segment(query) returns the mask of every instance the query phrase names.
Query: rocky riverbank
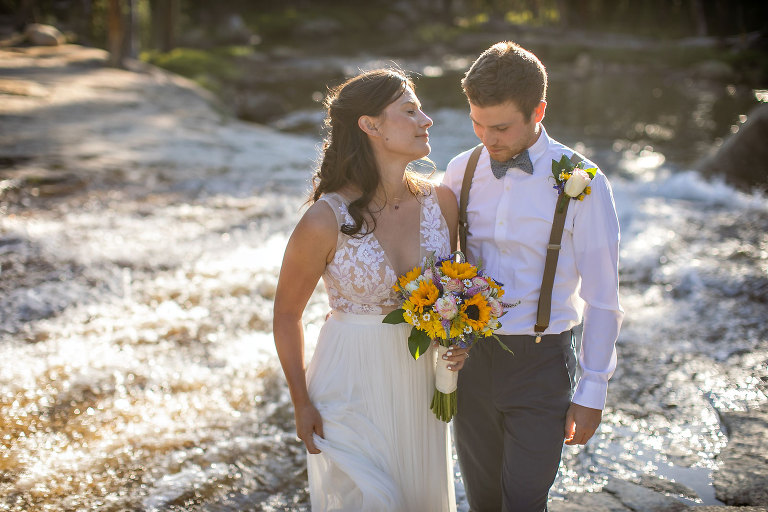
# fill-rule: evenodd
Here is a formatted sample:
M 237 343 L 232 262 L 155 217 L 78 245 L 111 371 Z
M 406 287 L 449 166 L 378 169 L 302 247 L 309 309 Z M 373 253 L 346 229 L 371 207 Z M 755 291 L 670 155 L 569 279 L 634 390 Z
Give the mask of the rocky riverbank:
M 216 303 L 217 291 L 198 297 L 184 287 L 184 271 L 174 272 L 175 259 L 188 260 L 153 234 L 135 228 L 135 239 L 111 240 L 112 228 L 128 229 L 161 210 L 168 220 L 191 232 L 185 242 L 199 237 L 202 244 L 228 243 L 250 230 L 252 238 L 266 239 L 276 231 L 289 229 L 297 210 L 274 202 L 274 195 L 289 192 L 299 198 L 316 153 L 317 140 L 283 133 L 231 119 L 211 96 L 186 80 L 147 65 L 128 71 L 105 68 L 106 54 L 101 51 L 68 44 L 60 47 L 0 48 L 0 303 L 0 341 L 22 348 L 48 342 L 58 334 L 44 324 L 85 301 L 158 294 L 150 285 L 157 279 L 180 284 L 162 300 L 181 303 L 187 313 L 205 305 L 206 315 L 183 317 L 184 325 L 165 327 L 160 336 L 207 351 L 221 320 L 248 329 L 267 330 L 271 279 L 258 281 L 258 301 L 248 314 L 227 319 L 231 303 Z M 740 366 L 763 369 L 744 379 L 757 394 L 739 413 L 717 408 L 728 442 L 718 451 L 714 482 L 717 498 L 727 506 L 694 506 L 698 493 L 665 477 L 643 475 L 612 478 L 595 492 L 573 493 L 551 505 L 554 512 L 663 511 L 768 510 L 768 461 L 763 453 L 768 439 L 768 414 L 764 401 L 768 372 L 765 366 L 765 330 L 747 319 L 739 324 L 757 337 L 754 361 L 746 349 L 721 373 L 738 373 Z M 673 417 L 675 408 L 687 414 L 686 396 L 664 396 L 658 391 L 704 374 L 712 362 L 704 357 L 664 355 L 633 346 L 633 330 L 641 320 L 629 321 L 622 347 L 622 362 L 609 396 L 611 418 L 604 427 L 618 429 L 622 418 Z M 279 475 L 259 475 L 237 461 L 237 470 L 255 482 L 252 496 L 274 496 L 279 488 L 301 481 L 302 451 L 285 448 L 285 480 Z M 31 503 L 45 494 L 14 473 L 15 462 L 0 458 L 1 493 Z M 67 217 L 80 210 L 95 213 L 77 226 L 79 239 L 61 238 L 69 244 L 53 251 L 41 241 L 62 236 Z M 291 421 L 278 385 L 271 398 L 283 401 L 278 408 L 261 401 L 258 410 L 287 430 Z M 15 425 L 19 398 L 12 394 L 0 396 L 4 425 Z M 225 179 L 240 184 L 243 197 L 217 198 Z M 756 312 L 767 296 L 758 279 L 749 291 Z M 650 369 L 663 356 L 667 375 L 642 376 L 644 364 Z M 48 501 L 56 507 L 66 499 L 89 501 L 61 483 L 62 502 Z M 294 488 L 290 510 L 302 510 L 307 496 Z M 250 300 L 248 285 L 233 282 L 228 292 Z M 120 467 L 99 475 L 108 487 L 119 480 Z M 289 442 L 270 425 L 268 444 L 282 445 Z M 648 278 L 629 273 L 628 288 L 646 286 Z M 744 246 L 729 261 L 734 265 L 751 255 L 752 248 Z M 171 486 L 171 476 L 184 474 L 180 466 L 167 480 L 145 483 L 151 487 Z M 696 284 L 680 282 L 673 293 L 688 294 Z M 764 238 L 752 241 L 742 237 L 743 243 L 767 250 Z M 139 332 L 140 346 L 151 346 L 153 338 Z M 739 229 L 724 221 L 714 220 L 724 232 Z M 762 227 L 766 220 L 757 214 L 750 222 Z M 693 460 L 695 456 L 678 452 L 676 460 Z M 199 278 L 226 271 L 207 269 Z M 2 440 L 4 447 L 16 449 L 15 441 Z M 116 489 L 134 487 L 129 478 Z M 248 190 L 259 190 L 258 197 L 248 197 Z M 26 427 L 14 433 L 34 431 Z M 178 390 L 189 384 L 175 383 Z

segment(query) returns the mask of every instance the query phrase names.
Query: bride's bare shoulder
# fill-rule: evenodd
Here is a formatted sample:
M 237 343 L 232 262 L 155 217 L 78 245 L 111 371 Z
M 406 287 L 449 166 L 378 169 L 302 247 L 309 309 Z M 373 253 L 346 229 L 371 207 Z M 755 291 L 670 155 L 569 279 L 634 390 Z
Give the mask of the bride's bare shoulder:
M 297 226 L 297 230 L 300 227 L 319 231 L 324 233 L 335 234 L 338 229 L 336 213 L 334 212 L 333 205 L 326 201 L 322 200 L 318 200 L 309 207 L 300 220 Z

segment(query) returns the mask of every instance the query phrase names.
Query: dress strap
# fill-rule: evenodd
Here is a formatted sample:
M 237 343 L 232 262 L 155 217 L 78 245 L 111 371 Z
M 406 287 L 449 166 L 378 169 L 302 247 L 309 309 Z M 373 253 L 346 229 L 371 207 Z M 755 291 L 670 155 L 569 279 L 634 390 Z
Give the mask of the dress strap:
M 345 203 L 343 199 L 339 194 L 332 192 L 333 193 L 324 194 L 317 200 L 327 203 L 332 209 L 336 217 L 338 226 L 341 227 L 346 222 L 345 215 Z

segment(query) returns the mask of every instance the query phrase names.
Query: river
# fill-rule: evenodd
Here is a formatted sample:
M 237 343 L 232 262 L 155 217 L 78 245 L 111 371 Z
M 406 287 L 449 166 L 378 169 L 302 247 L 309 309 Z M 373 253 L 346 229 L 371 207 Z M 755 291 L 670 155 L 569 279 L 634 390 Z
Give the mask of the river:
M 18 187 L 6 179 L 0 204 L 0 434 L 0 510 L 265 510 L 308 510 L 304 452 L 293 432 L 293 412 L 271 338 L 272 303 L 282 254 L 293 225 L 299 217 L 320 141 L 317 133 L 284 133 L 224 118 L 185 85 L 169 78 L 53 62 L 42 70 L 33 56 L 5 63 L 0 77 L 39 85 L 45 93 L 1 97 L 4 167 L 18 172 L 40 170 L 84 176 L 85 185 L 68 194 L 53 194 L 45 185 Z M 744 121 L 758 93 L 738 86 L 660 74 L 607 72 L 605 81 L 554 69 L 546 124 L 549 134 L 597 161 L 611 180 L 621 223 L 621 295 L 626 317 L 618 343 L 619 367 L 611 383 L 603 426 L 587 447 L 566 447 L 552 497 L 600 488 L 609 477 L 656 482 L 687 504 L 718 504 L 710 476 L 728 439 L 719 421 L 720 412 L 746 410 L 766 402 L 768 328 L 764 320 L 768 289 L 768 201 L 763 193 L 739 191 L 719 180 L 704 180 L 691 166 Z M 449 70 L 431 69 L 417 89 L 435 123 L 431 131 L 436 177 L 453 154 L 476 143 L 464 108 L 429 92 L 448 86 Z M 319 285 L 305 312 L 308 358 L 327 309 L 325 292 Z M 468 510 L 458 472 L 456 482 L 460 510 Z M 294 118 L 317 119 L 317 109 L 294 113 Z

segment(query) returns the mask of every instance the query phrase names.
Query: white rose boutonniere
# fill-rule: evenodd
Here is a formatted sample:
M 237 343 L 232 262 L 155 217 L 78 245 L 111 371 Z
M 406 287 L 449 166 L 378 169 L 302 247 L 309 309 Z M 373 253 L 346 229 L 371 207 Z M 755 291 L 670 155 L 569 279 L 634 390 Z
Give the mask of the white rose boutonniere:
M 586 168 L 584 161 L 575 164 L 563 154 L 559 161 L 555 160 L 552 161 L 552 173 L 556 183 L 554 187 L 562 196 L 558 203 L 558 211 L 562 212 L 566 202 L 570 199 L 581 200 L 592 192 L 589 184 L 597 172 L 596 168 Z

